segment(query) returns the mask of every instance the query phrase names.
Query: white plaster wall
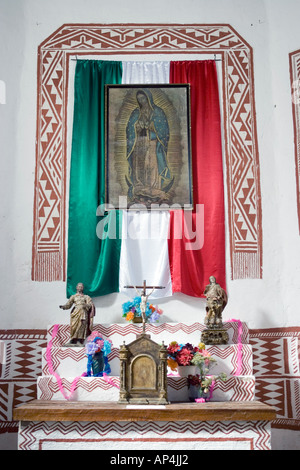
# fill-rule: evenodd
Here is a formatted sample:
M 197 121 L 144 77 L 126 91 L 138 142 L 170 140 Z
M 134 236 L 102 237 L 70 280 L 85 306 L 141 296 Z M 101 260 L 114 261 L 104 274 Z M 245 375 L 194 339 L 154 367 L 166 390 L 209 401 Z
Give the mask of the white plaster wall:
M 152 0 L 149 4 L 138 0 L 112 0 L 108 2 L 96 0 L 0 0 L 0 79 L 6 83 L 6 104 L 0 105 L 1 165 L 0 195 L 1 199 L 0 219 L 1 273 L 1 317 L 0 328 L 46 328 L 49 323 L 68 323 L 68 313 L 60 310 L 57 306 L 65 301 L 65 286 L 64 282 L 40 283 L 31 281 L 31 261 L 35 159 L 37 52 L 38 45 L 64 23 L 228 23 L 253 47 L 258 140 L 260 161 L 263 225 L 263 280 L 230 280 L 229 251 L 227 265 L 229 302 L 224 314 L 224 320 L 235 317 L 247 322 L 250 328 L 263 328 L 293 326 L 298 325 L 298 296 L 300 292 L 300 241 L 297 216 L 292 113 L 291 107 L 288 54 L 300 48 L 299 28 L 297 23 L 300 13 L 300 3 L 296 0 L 171 0 Z M 177 294 L 171 299 L 161 301 L 165 319 L 171 321 L 202 321 L 204 317 L 204 301 Z M 121 305 L 125 298 L 122 294 L 112 294 L 95 300 L 97 310 L 96 322 L 121 322 Z

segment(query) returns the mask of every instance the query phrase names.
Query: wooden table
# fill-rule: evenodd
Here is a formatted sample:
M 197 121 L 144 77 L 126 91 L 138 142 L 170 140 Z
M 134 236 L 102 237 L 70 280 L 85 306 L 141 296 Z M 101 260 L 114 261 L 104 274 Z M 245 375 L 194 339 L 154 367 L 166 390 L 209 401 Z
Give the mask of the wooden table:
M 257 401 L 192 403 L 174 403 L 167 405 L 132 405 L 120 404 L 112 402 L 89 402 L 49 401 L 33 400 L 14 409 L 13 414 L 13 419 L 17 421 L 106 421 L 114 422 L 119 421 L 233 421 L 273 421 L 276 417 L 275 410 L 270 406 Z

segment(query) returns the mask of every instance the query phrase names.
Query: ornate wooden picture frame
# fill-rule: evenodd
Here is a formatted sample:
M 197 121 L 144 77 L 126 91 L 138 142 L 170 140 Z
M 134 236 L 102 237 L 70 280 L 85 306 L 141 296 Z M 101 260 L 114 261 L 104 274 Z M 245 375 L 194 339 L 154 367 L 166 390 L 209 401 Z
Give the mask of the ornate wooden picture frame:
M 106 205 L 108 209 L 124 208 L 145 209 L 189 209 L 193 208 L 192 191 L 191 145 L 190 112 L 190 88 L 189 84 L 161 85 L 138 85 L 106 85 Z

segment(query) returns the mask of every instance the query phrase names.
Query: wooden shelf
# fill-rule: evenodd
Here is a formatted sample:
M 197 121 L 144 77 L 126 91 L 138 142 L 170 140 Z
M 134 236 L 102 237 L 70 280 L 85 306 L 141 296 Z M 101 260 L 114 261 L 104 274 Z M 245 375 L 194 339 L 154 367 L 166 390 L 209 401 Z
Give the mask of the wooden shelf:
M 81 422 L 104 421 L 108 422 L 117 421 L 273 421 L 276 417 L 275 408 L 257 401 L 229 402 L 187 403 L 172 403 L 164 406 L 146 405 L 132 405 L 120 404 L 113 402 L 86 402 L 54 401 L 34 400 L 25 404 L 21 405 L 13 410 L 13 419 L 16 421 L 83 421 Z

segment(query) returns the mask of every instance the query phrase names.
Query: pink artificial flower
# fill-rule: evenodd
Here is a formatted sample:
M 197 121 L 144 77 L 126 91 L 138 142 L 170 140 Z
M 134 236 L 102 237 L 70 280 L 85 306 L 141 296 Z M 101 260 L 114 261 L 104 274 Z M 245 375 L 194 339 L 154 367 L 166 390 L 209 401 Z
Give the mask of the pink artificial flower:
M 173 342 L 171 342 L 167 349 L 168 353 L 171 355 L 175 354 L 176 352 L 180 350 L 180 348 L 179 344 L 175 341 Z
M 102 350 L 104 346 L 104 341 L 102 340 L 97 340 L 96 343 L 98 346 L 100 350 Z
M 176 357 L 176 359 L 179 365 L 189 365 L 193 357 L 193 355 L 191 351 L 188 349 L 184 348 L 180 351 L 179 351 Z
M 203 352 L 201 354 L 205 357 L 210 357 L 210 353 L 206 350 L 205 349 L 201 351 Z
M 100 334 L 98 331 L 92 331 L 92 332 L 89 337 L 88 340 L 91 341 L 96 337 L 101 335 Z

